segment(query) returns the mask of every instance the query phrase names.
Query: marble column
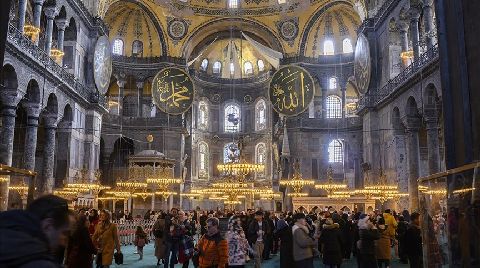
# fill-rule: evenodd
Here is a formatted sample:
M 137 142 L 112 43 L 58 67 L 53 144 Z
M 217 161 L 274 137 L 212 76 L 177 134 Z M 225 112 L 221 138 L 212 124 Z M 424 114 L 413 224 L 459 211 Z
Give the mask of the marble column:
M 49 113 L 43 117 L 45 122 L 44 129 L 44 148 L 42 178 L 44 181 L 40 184 L 43 191 L 42 192 L 48 193 L 52 193 L 54 187 L 55 181 L 54 176 L 55 144 L 55 140 L 57 124 L 57 115 L 53 113 Z
M 40 28 L 40 24 L 42 11 L 43 4 L 45 0 L 34 0 L 34 12 L 33 25 L 38 28 Z M 35 42 L 36 45 L 38 45 L 38 37 Z
M 57 27 L 58 34 L 57 39 L 57 48 L 62 51 L 63 51 L 64 47 L 64 36 L 66 27 L 68 27 L 68 20 L 67 22 L 66 18 L 57 18 L 55 21 L 55 23 Z
M 427 141 L 428 153 L 428 170 L 430 174 L 438 173 L 440 170 L 440 160 L 439 141 L 438 132 L 439 134 L 438 119 L 436 118 L 426 118 Z
M 9 90 L 5 90 L 0 96 L 1 101 L 5 104 L 1 106 L 0 114 L 2 122 L 2 126 L 0 129 L 0 163 L 10 166 L 12 165 L 13 146 L 14 137 L 14 133 L 16 114 L 16 106 L 18 102 L 16 94 L 16 91 Z M 0 211 L 5 211 L 8 207 L 8 195 L 9 191 L 8 189 L 9 183 L 8 181 L 4 183 L 0 183 Z
M 420 48 L 419 27 L 419 23 L 420 13 L 416 8 L 412 8 L 409 12 L 410 12 L 410 25 L 412 41 L 414 56 L 414 60 L 418 60 L 420 56 Z
M 40 109 L 39 104 L 33 103 L 26 103 L 25 107 L 27 111 L 27 122 L 25 136 L 24 159 L 23 168 L 29 170 L 35 170 L 35 157 L 37 141 L 37 134 L 39 117 Z M 35 189 L 35 178 L 29 176 L 29 186 L 27 202 L 32 202 Z
M 138 104 L 137 117 L 143 117 L 143 91 L 144 83 L 143 81 L 141 82 L 137 82 L 136 84 L 138 95 Z
M 342 118 L 345 118 L 346 113 L 345 109 L 346 105 L 346 84 L 345 87 L 341 89 L 342 106 Z
M 54 6 L 47 6 L 44 8 L 44 12 L 47 18 L 47 24 L 45 36 L 46 40 L 45 45 L 45 50 L 47 55 L 50 55 L 50 53 L 52 45 L 53 24 L 56 13 L 56 7 Z
M 19 0 L 18 13 L 18 22 L 17 26 L 18 30 L 22 33 L 24 32 L 25 21 L 27 5 L 28 0 Z
M 417 180 L 419 177 L 419 138 L 418 134 L 421 123 L 420 118 L 412 116 L 407 116 L 402 119 L 404 123 L 406 131 L 407 154 L 408 166 L 408 182 L 409 204 L 409 208 L 410 212 L 417 211 L 419 207 L 418 186 Z
M 117 84 L 119 88 L 118 95 L 118 115 L 122 115 L 123 113 L 123 100 L 124 88 L 126 84 L 126 81 L 124 80 L 117 80 Z
M 425 25 L 426 39 L 427 49 L 429 49 L 433 47 L 435 42 L 433 32 L 434 34 L 435 28 L 434 30 L 433 13 L 433 0 L 423 0 L 424 2 L 423 7 L 424 21 Z
M 402 52 L 406 52 L 410 49 L 409 48 L 408 31 L 409 27 L 408 23 L 404 22 L 399 22 L 397 25 L 399 29 Z M 402 60 L 403 66 L 405 68 L 408 66 L 409 62 L 408 60 Z

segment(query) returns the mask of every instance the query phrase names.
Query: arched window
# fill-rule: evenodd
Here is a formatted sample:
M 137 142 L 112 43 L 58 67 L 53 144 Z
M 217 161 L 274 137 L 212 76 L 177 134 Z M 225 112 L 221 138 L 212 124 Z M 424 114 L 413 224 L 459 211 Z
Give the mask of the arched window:
M 226 106 L 224 112 L 225 112 L 224 129 L 225 132 L 239 132 L 240 126 L 240 109 L 238 105 L 234 104 L 231 104 Z
M 115 39 L 113 43 L 112 52 L 114 54 L 119 55 L 123 55 L 123 47 L 124 43 L 123 42 L 121 39 Z
M 214 74 L 220 74 L 221 70 L 221 66 L 222 66 L 221 62 L 217 61 L 216 62 L 215 61 L 213 65 L 213 69 L 212 69 Z
M 265 165 L 266 163 L 266 147 L 265 143 L 258 143 L 255 148 L 255 163 L 257 164 L 261 164 Z M 264 177 L 265 175 L 265 168 L 263 171 L 259 172 L 256 173 L 256 176 L 259 177 Z
M 258 61 L 257 63 L 259 72 L 263 72 L 265 68 L 265 66 L 263 60 L 258 60 Z
M 324 55 L 334 55 L 335 51 L 334 46 L 334 44 L 332 40 L 326 40 L 324 43 L 323 49 L 324 47 Z
M 224 160 L 223 158 L 224 163 L 226 163 L 231 162 L 231 161 L 239 156 L 239 152 L 238 147 L 235 143 L 230 142 L 230 143 L 225 144 L 224 149 Z
M 206 59 L 203 59 L 200 67 L 202 71 L 206 71 L 208 67 L 208 59 L 204 58 Z
M 230 62 L 230 66 L 229 64 L 230 70 L 230 75 L 233 76 L 235 71 L 235 67 L 233 62 Z
M 228 0 L 228 8 L 233 8 L 231 9 L 235 8 L 238 8 L 239 2 L 239 0 Z
M 337 78 L 333 77 L 332 77 L 330 78 L 329 79 L 329 89 L 336 89 L 337 87 Z
M 133 56 L 142 57 L 143 55 L 143 42 L 139 40 L 134 40 L 132 44 L 132 54 Z
M 333 95 L 331 95 L 326 98 L 326 118 L 341 118 L 342 116 L 342 103 L 341 99 L 337 96 Z
M 204 142 L 200 142 L 199 145 L 199 149 L 198 168 L 199 172 L 198 174 L 199 178 L 204 179 L 208 179 L 208 174 L 209 174 L 208 170 L 209 162 L 209 150 L 208 145 Z
M 255 131 L 259 131 L 265 129 L 266 127 L 266 105 L 265 100 L 261 99 L 256 103 L 255 108 Z
M 244 71 L 245 75 L 249 75 L 253 74 L 253 66 L 251 62 L 247 61 L 244 64 Z
M 343 53 L 353 53 L 353 47 L 350 39 L 348 38 L 347 38 L 343 40 Z
M 328 148 L 329 159 L 329 163 L 343 163 L 343 148 L 342 141 L 338 139 L 334 139 L 329 143 Z
M 209 109 L 208 105 L 205 101 L 201 101 L 199 102 L 198 119 L 198 127 L 203 130 L 208 130 Z

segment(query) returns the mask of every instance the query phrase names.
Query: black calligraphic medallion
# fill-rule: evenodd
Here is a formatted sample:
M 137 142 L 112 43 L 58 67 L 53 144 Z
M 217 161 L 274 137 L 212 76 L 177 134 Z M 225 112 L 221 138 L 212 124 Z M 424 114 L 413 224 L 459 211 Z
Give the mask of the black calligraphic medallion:
M 189 75 L 183 70 L 178 68 L 168 67 L 158 72 L 154 78 L 152 84 L 152 96 L 154 104 L 162 111 L 169 114 L 176 115 L 184 113 L 191 107 L 194 97 L 194 88 L 193 83 Z
M 305 111 L 313 100 L 315 92 L 313 79 L 307 71 L 299 66 L 289 65 L 281 68 L 276 72 L 274 74 L 270 83 L 269 92 L 269 97 L 275 111 L 286 116 L 295 116 Z
M 354 75 L 356 83 L 358 89 L 361 94 L 365 94 L 368 90 L 370 81 L 371 73 L 371 62 L 369 45 L 368 40 L 364 34 L 360 34 L 358 37 L 354 57 Z

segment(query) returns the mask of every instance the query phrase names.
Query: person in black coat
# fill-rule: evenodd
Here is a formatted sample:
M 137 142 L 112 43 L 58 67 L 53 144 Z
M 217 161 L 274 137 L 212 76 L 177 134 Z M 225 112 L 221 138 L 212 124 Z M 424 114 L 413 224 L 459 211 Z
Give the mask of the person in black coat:
M 374 268 L 378 267 L 376 258 L 375 253 L 375 240 L 378 240 L 380 238 L 380 234 L 374 224 L 370 221 L 369 216 L 363 214 L 360 218 L 358 222 L 359 234 L 359 241 L 357 242 L 358 252 L 357 258 L 359 258 L 359 268 Z
M 405 221 L 403 215 L 400 215 L 398 225 L 396 231 L 396 235 L 398 242 L 398 250 L 399 258 L 401 263 L 406 264 L 408 263 L 408 255 L 406 254 L 405 237 L 408 227 L 408 222 Z
M 340 267 L 342 261 L 343 255 L 342 248 L 342 234 L 338 223 L 334 223 L 332 219 L 328 218 L 323 226 L 321 234 L 319 240 L 322 246 L 323 258 L 323 263 L 328 267 Z
M 347 214 L 342 214 L 342 219 L 345 223 L 343 227 L 341 227 L 341 230 L 343 242 L 343 258 L 348 259 L 350 259 L 352 248 L 352 233 L 353 235 L 352 228 L 352 221 L 349 220 Z
M 409 263 L 411 268 L 423 268 L 423 255 L 422 240 L 420 226 L 420 222 L 419 213 L 413 212 L 410 216 L 411 221 L 410 225 L 405 234 L 405 243 L 406 253 L 408 256 Z
M 294 267 L 293 252 L 293 240 L 292 229 L 290 225 L 283 219 L 279 219 L 277 222 L 276 229 L 274 234 L 276 239 L 280 239 L 280 268 L 289 268 Z

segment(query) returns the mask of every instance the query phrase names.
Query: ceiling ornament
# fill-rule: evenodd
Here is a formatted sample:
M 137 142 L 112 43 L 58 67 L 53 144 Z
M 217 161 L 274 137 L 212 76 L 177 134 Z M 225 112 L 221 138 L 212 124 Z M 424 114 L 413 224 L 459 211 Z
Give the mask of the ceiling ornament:
M 247 95 L 244 96 L 244 101 L 247 105 L 248 104 L 252 103 L 253 99 L 252 96 L 247 94 Z
M 213 103 L 220 103 L 222 99 L 220 94 L 216 93 L 218 94 L 213 94 L 212 98 L 211 98 Z
M 167 17 L 168 33 L 169 37 L 172 39 L 174 44 L 177 45 L 179 41 L 183 39 L 186 35 L 188 32 L 188 28 L 190 24 L 190 21 L 182 19 L 171 17 Z
M 299 35 L 298 34 L 299 30 L 298 17 L 293 17 L 275 22 L 275 24 L 282 38 L 288 43 L 290 47 L 293 47 L 295 38 Z

